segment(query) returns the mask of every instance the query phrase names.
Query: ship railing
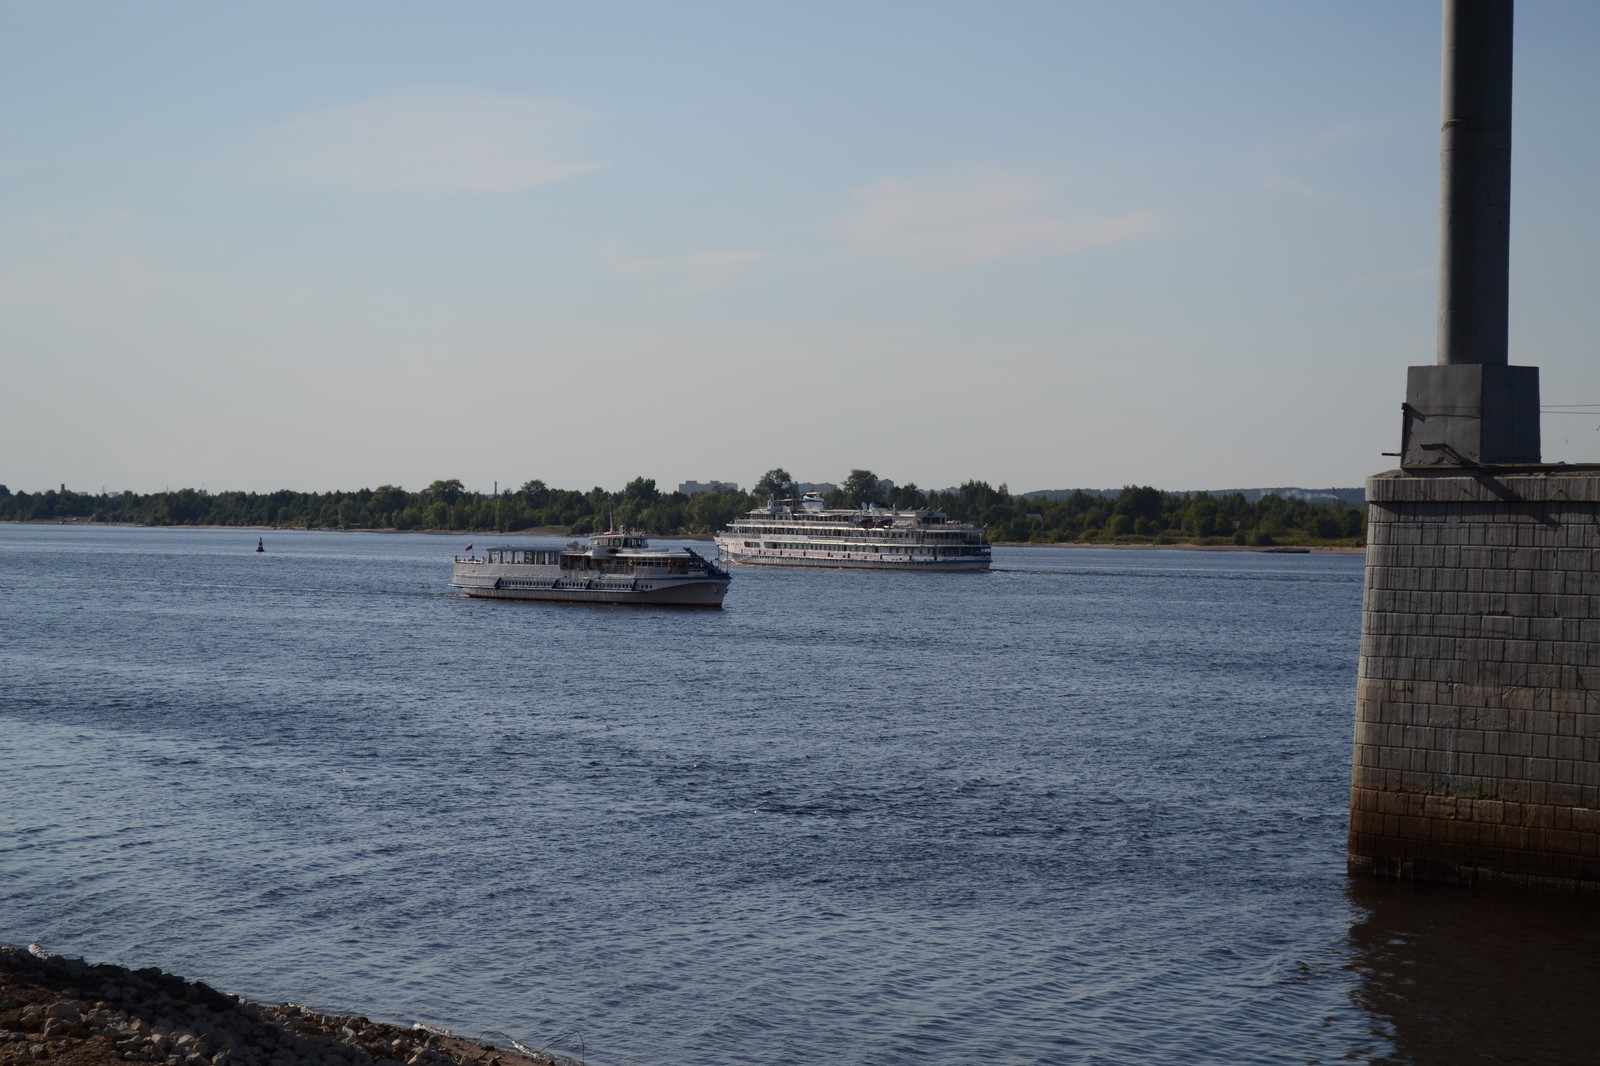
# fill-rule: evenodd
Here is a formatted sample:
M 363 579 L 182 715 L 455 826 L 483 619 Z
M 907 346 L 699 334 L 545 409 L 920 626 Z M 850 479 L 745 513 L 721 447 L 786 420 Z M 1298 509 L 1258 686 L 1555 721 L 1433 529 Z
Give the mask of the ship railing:
M 713 561 L 686 547 L 684 549 L 685 553 L 698 562 L 709 576 L 718 577 L 729 577 L 728 571 Z

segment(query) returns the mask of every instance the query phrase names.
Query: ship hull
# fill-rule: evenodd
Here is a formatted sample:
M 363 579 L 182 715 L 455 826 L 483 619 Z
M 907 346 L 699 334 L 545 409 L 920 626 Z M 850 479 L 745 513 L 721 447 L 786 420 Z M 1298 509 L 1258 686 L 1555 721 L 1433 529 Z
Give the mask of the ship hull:
M 637 589 L 622 587 L 606 587 L 605 583 L 562 582 L 494 587 L 452 583 L 462 594 L 471 598 L 534 602 L 604 605 L 625 605 L 717 609 L 722 608 L 728 582 L 705 582 L 661 588 Z
M 723 556 L 726 561 L 735 565 L 827 569 L 854 569 L 929 572 L 982 572 L 991 569 L 988 558 L 929 559 L 876 555 L 854 555 L 838 552 L 786 553 L 752 551 L 722 546 Z
M 473 598 L 537 602 L 706 608 L 721 608 L 729 583 L 728 579 L 636 580 L 599 578 L 583 579 L 539 577 L 500 573 L 483 573 L 487 569 L 458 566 L 450 584 L 464 595 Z

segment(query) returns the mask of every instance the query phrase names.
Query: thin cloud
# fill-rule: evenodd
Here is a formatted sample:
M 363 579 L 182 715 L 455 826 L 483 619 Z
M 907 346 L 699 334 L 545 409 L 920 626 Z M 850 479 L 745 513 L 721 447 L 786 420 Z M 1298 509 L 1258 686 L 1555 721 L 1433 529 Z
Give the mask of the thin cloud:
M 891 178 L 852 191 L 856 211 L 835 221 L 834 228 L 846 243 L 846 254 L 855 257 L 893 259 L 948 265 L 985 261 L 1021 255 L 1056 255 L 1105 247 L 1157 233 L 1162 224 L 1152 212 L 1139 210 L 1112 216 L 1068 217 L 1048 210 L 1043 187 L 1032 178 L 1010 174 L 993 174 L 922 184 Z
M 528 98 L 443 91 L 399 95 L 311 114 L 261 132 L 246 146 L 246 162 L 255 177 L 277 183 L 422 192 L 506 193 L 560 181 L 601 168 L 604 164 L 587 159 L 579 138 L 594 116 L 570 105 Z
M 715 249 L 677 256 L 649 258 L 607 258 L 605 268 L 615 276 L 663 282 L 673 295 L 690 295 L 724 289 L 744 280 L 769 254 L 761 251 L 733 249 Z
M 1367 127 L 1357 124 L 1344 124 L 1324 131 L 1304 141 L 1258 149 L 1254 156 L 1264 192 L 1284 193 L 1303 199 L 1321 199 L 1329 195 L 1326 191 L 1311 183 L 1290 175 L 1289 171 L 1309 165 L 1345 142 L 1366 136 L 1370 132 Z

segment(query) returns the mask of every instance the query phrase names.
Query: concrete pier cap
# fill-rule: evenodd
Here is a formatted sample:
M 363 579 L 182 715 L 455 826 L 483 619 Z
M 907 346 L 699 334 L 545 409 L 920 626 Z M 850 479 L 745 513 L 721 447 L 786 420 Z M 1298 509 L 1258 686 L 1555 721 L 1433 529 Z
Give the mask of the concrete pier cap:
M 1508 366 L 1508 314 L 1511 181 L 1513 0 L 1445 0 L 1443 13 L 1439 284 L 1436 364 L 1409 368 L 1402 431 L 1401 468 L 1457 467 L 1541 461 L 1538 367 Z

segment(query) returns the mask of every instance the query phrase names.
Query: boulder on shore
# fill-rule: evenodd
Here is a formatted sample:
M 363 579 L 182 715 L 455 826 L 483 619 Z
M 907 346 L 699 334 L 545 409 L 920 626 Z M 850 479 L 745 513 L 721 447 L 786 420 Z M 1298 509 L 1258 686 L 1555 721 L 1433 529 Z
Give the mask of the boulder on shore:
M 152 968 L 134 969 L 48 954 L 34 944 L 27 949 L 0 944 L 0 1064 L 43 1062 L 68 1066 L 108 1066 L 132 1061 L 197 1066 L 375 1066 L 559 1066 L 559 1058 L 464 1039 L 435 1029 L 384 1024 L 354 1015 L 319 1013 L 288 1003 L 272 1006 L 248 1001 Z

